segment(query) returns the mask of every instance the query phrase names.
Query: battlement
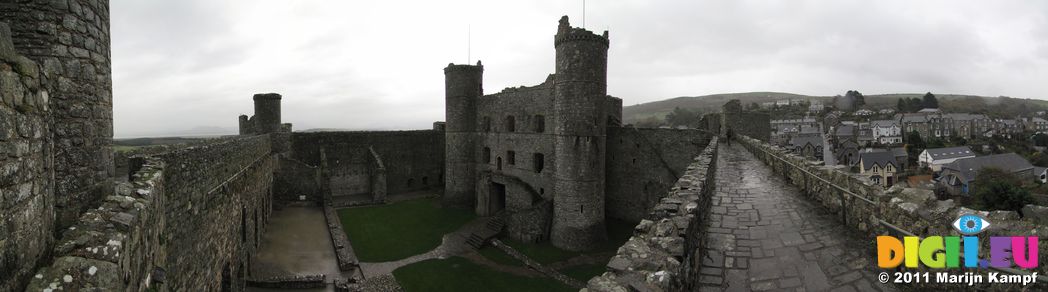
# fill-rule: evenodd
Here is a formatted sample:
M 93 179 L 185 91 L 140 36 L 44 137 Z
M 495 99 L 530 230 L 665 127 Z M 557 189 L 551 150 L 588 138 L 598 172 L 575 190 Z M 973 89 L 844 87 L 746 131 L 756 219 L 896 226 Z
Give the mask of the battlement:
M 259 93 L 261 94 L 256 94 L 252 97 L 254 101 L 267 100 L 281 100 L 282 98 L 283 97 L 279 94 L 275 93 Z
M 447 67 L 444 70 L 445 74 L 453 72 L 483 72 L 483 66 L 479 59 L 476 65 L 462 64 L 457 64 L 449 63 Z
M 567 16 L 563 16 L 560 20 L 560 24 L 558 28 L 558 32 L 555 36 L 555 46 L 559 46 L 561 44 L 566 42 L 583 41 L 596 42 L 608 47 L 610 43 L 608 31 L 604 31 L 602 35 L 598 35 L 590 31 L 583 28 L 579 28 L 571 27 Z

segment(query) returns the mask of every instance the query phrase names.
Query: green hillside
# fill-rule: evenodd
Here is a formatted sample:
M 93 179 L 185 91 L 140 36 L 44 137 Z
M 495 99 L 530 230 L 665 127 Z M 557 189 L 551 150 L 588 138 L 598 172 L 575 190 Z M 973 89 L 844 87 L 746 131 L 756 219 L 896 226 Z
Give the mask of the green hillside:
M 718 112 L 723 104 L 732 99 L 739 99 L 744 106 L 754 102 L 758 103 L 788 99 L 799 99 L 813 101 L 820 101 L 829 106 L 833 96 L 813 96 L 776 92 L 748 92 L 685 97 L 680 97 L 623 107 L 623 119 L 625 123 L 633 123 L 651 117 L 655 117 L 661 120 L 676 107 L 695 110 L 705 113 Z M 942 109 L 949 112 L 961 112 L 982 113 L 1002 117 L 1012 117 L 1022 115 L 1029 115 L 1036 111 L 1048 109 L 1048 100 L 1026 99 L 1020 99 L 1004 97 L 989 97 L 969 95 L 945 94 L 936 94 Z M 895 94 L 887 94 L 865 95 L 866 107 L 873 110 L 886 109 L 895 109 L 899 98 L 921 98 L 925 93 L 899 93 Z

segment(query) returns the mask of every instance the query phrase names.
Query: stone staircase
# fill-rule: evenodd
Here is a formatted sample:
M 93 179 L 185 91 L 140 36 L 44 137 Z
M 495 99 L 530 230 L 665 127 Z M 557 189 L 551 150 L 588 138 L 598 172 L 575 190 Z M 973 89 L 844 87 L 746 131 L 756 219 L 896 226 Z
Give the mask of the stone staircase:
M 491 239 L 497 236 L 501 232 L 505 225 L 505 212 L 500 212 L 488 219 L 484 228 L 472 232 L 467 238 L 466 243 L 475 249 L 479 249 Z

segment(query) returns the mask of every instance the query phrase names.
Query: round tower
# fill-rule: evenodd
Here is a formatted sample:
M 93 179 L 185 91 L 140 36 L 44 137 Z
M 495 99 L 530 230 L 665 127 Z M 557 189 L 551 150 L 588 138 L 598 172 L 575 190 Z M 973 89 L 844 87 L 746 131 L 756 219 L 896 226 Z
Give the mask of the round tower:
M 282 95 L 275 93 L 266 93 L 264 94 L 256 94 L 253 96 L 254 104 L 254 118 L 258 132 L 257 134 L 277 133 L 281 128 L 281 104 Z
M 470 208 L 474 205 L 475 200 L 474 196 L 476 183 L 474 141 L 473 137 L 476 130 L 476 99 L 483 95 L 483 66 L 479 60 L 476 65 L 460 65 L 450 64 L 444 69 L 445 77 L 445 107 L 446 111 L 445 138 L 445 192 L 442 200 L 446 206 L 452 206 Z
M 21 169 L 15 168 L 16 177 L 46 178 L 47 185 L 31 186 L 23 182 L 20 192 L 5 192 L 4 207 L 0 207 L 0 217 L 5 217 L 6 229 L 19 243 L 0 244 L 0 253 L 9 255 L 0 265 L 0 291 L 16 290 L 27 282 L 40 257 L 49 254 L 54 236 L 77 222 L 80 214 L 88 208 L 97 207 L 105 197 L 113 194 L 112 178 L 115 173 L 112 146 L 112 90 L 110 56 L 109 0 L 78 0 L 74 1 L 0 1 L 0 22 L 6 22 L 10 27 L 11 42 L 0 46 L 0 54 L 14 57 L 9 50 L 12 46 L 19 56 L 4 75 L 4 88 L 16 88 L 20 76 L 31 76 L 30 88 L 36 89 L 34 98 L 16 98 L 17 103 L 34 102 L 16 107 L 23 110 L 37 106 L 35 113 L 47 113 L 47 119 L 18 119 L 23 139 L 44 141 L 23 144 L 33 156 L 22 157 Z M 0 122 L 16 115 L 0 111 Z M 3 137 L 4 129 L 0 129 L 0 140 L 17 141 Z M 7 234 L 0 230 L 0 241 Z M 41 162 L 30 163 L 28 159 Z
M 554 212 L 551 239 L 552 245 L 569 250 L 585 250 L 606 239 L 604 203 L 606 112 L 607 51 L 610 46 L 606 30 L 602 36 L 583 29 L 570 27 L 567 16 L 561 18 L 555 39 L 556 59 L 554 107 L 554 123 L 555 181 Z
M 13 43 L 18 52 L 39 64 L 45 77 L 43 84 L 49 94 L 54 151 L 55 202 L 58 231 L 75 223 L 80 213 L 112 193 L 113 187 L 111 180 L 114 171 L 112 144 L 112 91 L 110 54 L 109 0 L 78 0 L 74 1 L 7 1 L 0 5 L 0 19 L 8 23 L 13 33 Z

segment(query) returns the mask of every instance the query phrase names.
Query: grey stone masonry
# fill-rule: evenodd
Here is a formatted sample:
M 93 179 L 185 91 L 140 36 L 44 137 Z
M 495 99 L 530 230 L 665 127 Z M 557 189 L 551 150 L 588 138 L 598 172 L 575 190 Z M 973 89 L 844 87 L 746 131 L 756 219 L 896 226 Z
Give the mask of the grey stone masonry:
M 708 218 L 718 155 L 717 138 L 713 137 L 709 144 L 687 169 L 671 190 L 652 210 L 647 219 L 643 220 L 635 227 L 634 234 L 617 252 L 607 264 L 607 272 L 600 276 L 590 279 L 585 290 L 592 291 L 690 291 L 695 287 L 698 277 L 700 264 L 704 259 L 704 245 L 705 223 Z
M 0 1 L 0 19 L 10 20 L 14 49 L 42 66 L 37 70 L 43 77 L 38 82 L 49 93 L 47 105 L 51 114 L 49 120 L 39 124 L 49 124 L 49 131 L 43 132 L 53 138 L 53 162 L 55 200 L 49 203 L 55 206 L 57 230 L 76 223 L 80 213 L 99 204 L 105 196 L 112 194 L 113 152 L 111 146 L 112 130 L 112 93 L 110 55 L 109 0 L 61 0 L 49 1 L 37 0 L 33 1 Z
M 980 234 L 980 250 L 989 250 L 989 236 L 1037 236 L 1044 238 L 1048 233 L 1048 225 L 1034 212 L 1021 219 L 1015 211 L 988 211 L 974 210 L 959 206 L 951 200 L 936 200 L 931 191 L 896 187 L 886 190 L 866 178 L 850 173 L 843 167 L 822 165 L 793 154 L 786 150 L 745 136 L 737 136 L 737 141 L 768 166 L 774 174 L 797 186 L 807 196 L 837 217 L 842 225 L 863 235 L 870 245 L 874 245 L 874 236 L 889 235 L 895 236 L 912 235 L 923 237 L 934 236 L 960 236 L 950 225 L 959 215 L 977 213 L 985 216 L 992 222 L 988 229 Z M 985 284 L 962 288 L 991 291 L 1016 289 L 1008 285 L 991 285 Z M 924 283 L 912 287 L 928 289 L 958 289 L 962 286 Z M 1039 276 L 1048 273 L 1048 266 L 1040 265 L 1032 270 L 1018 271 L 1022 273 L 1037 272 Z M 1048 279 L 1040 276 L 1033 289 L 1048 289 L 1045 285 Z M 1048 250 L 1048 241 L 1039 240 L 1038 250 Z M 1039 253 L 1038 263 L 1048 262 L 1048 254 Z M 991 271 L 1009 274 L 1013 271 L 996 269 Z M 978 269 L 971 272 L 986 273 L 987 269 Z M 1037 207 L 1030 207 L 1026 210 L 1034 211 Z M 926 271 L 922 268 L 910 271 Z M 965 270 L 953 270 L 958 273 Z
M 872 256 L 873 247 L 859 234 L 841 224 L 838 217 L 810 201 L 800 190 L 781 177 L 776 175 L 739 144 L 728 146 L 723 144 L 718 156 L 717 185 L 710 212 L 705 240 L 706 248 L 699 272 L 698 284 L 701 291 L 894 291 L 894 287 L 879 282 L 877 278 L 879 272 Z
M 50 290 L 82 291 L 94 288 L 115 291 L 141 291 L 156 285 L 154 281 L 161 281 L 154 272 L 162 269 L 165 265 L 167 253 L 164 249 L 163 239 L 166 222 L 164 215 L 165 202 L 164 183 L 164 162 L 157 158 L 144 159 L 139 169 L 135 170 L 130 183 L 122 183 L 116 187 L 116 194 L 107 197 L 99 208 L 89 210 L 82 214 L 77 224 L 62 231 L 63 236 L 53 250 L 54 260 L 52 264 L 37 271 L 25 291 L 42 291 Z
M 46 77 L 35 62 L 15 52 L 7 24 L 0 22 L 0 291 L 13 291 L 27 282 L 35 266 L 47 252 L 53 242 L 55 209 L 53 162 L 53 145 L 50 138 L 50 97 L 43 84 Z

